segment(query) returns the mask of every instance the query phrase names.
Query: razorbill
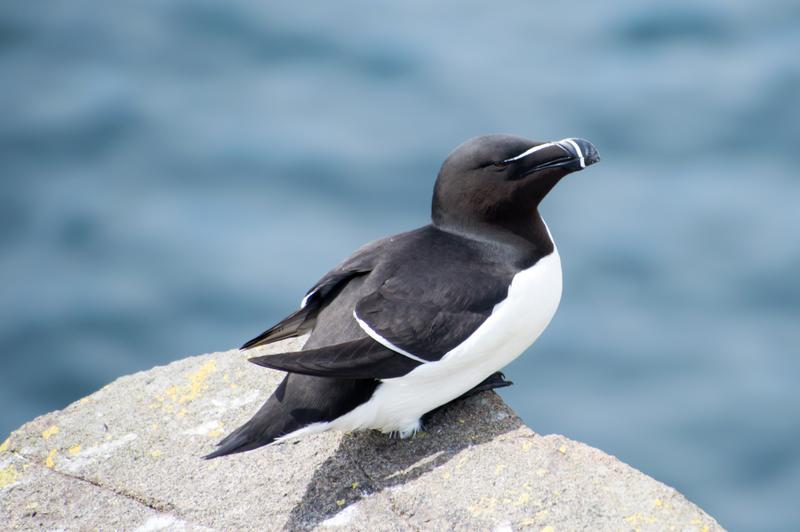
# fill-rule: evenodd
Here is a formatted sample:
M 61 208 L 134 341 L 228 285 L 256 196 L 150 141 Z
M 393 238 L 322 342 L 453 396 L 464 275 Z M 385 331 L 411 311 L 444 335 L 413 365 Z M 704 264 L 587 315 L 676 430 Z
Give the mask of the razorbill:
M 490 135 L 471 139 L 455 149 L 443 163 L 435 183 L 432 204 L 432 224 L 365 245 L 324 276 L 303 298 L 299 310 L 242 346 L 243 350 L 311 332 L 301 351 L 250 358 L 256 364 L 288 373 L 254 417 L 223 439 L 206 459 L 245 451 L 269 444 L 329 430 L 348 431 L 374 429 L 407 437 L 420 429 L 422 416 L 463 395 L 510 384 L 498 372 L 533 343 L 549 323 L 559 304 L 562 288 L 560 258 L 548 228 L 537 210 L 541 201 L 563 176 L 599 161 L 597 151 L 589 141 L 570 138 L 555 142 L 538 142 L 512 135 Z

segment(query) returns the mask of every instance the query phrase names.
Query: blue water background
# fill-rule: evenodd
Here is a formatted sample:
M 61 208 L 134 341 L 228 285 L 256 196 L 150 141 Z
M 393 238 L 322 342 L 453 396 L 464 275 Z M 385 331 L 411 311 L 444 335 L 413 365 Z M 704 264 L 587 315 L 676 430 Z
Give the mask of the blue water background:
M 793 0 L 644 3 L 627 0 L 571 4 L 532 2 L 212 2 L 204 0 L 105 2 L 4 2 L 0 10 L 0 358 L 0 437 L 37 415 L 64 406 L 119 376 L 193 354 L 235 347 L 291 311 L 318 277 L 363 242 L 427 223 L 431 186 L 443 157 L 464 139 L 487 132 L 509 132 L 544 140 L 580 135 L 596 143 L 603 164 L 566 178 L 542 206 L 562 255 L 565 287 L 561 309 L 546 334 L 506 372 L 517 384 L 502 395 L 540 433 L 561 433 L 600 448 L 680 490 L 733 530 L 797 530 L 800 525 L 800 391 L 800 279 L 800 185 L 797 169 L 800 138 L 800 4 Z

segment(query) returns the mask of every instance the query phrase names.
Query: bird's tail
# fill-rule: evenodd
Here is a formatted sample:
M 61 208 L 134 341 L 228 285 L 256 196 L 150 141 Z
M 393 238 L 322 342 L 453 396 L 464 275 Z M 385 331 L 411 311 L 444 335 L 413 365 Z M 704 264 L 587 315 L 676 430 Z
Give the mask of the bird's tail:
M 249 421 L 232 432 L 217 444 L 218 448 L 202 458 L 209 459 L 250 450 L 272 443 L 278 438 L 302 427 L 302 424 L 291 415 L 287 415 L 278 399 L 282 394 L 282 390 L 286 385 L 286 378 L 275 392 Z
M 373 379 L 338 379 L 292 373 L 288 373 L 276 390 L 254 416 L 246 423 L 219 442 L 218 449 L 206 456 L 207 459 L 251 450 L 272 443 L 281 437 L 313 424 L 331 421 L 352 410 L 369 399 L 380 382 Z

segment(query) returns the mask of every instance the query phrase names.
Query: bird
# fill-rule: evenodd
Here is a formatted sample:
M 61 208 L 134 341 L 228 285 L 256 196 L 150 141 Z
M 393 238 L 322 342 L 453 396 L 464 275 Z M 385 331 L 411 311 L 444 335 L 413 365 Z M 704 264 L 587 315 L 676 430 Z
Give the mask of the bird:
M 563 292 L 560 256 L 549 229 L 539 212 L 539 204 L 563 177 L 600 161 L 596 148 L 587 140 L 575 138 L 544 142 L 507 134 L 492 134 L 473 138 L 456 147 L 445 159 L 434 182 L 430 224 L 364 245 L 323 276 L 303 297 L 298 310 L 240 347 L 244 350 L 308 334 L 308 339 L 299 351 L 258 356 L 248 359 L 257 365 L 286 372 L 282 381 L 251 419 L 222 439 L 205 459 L 238 453 L 327 431 L 377 430 L 407 439 L 421 429 L 428 414 L 462 397 L 511 384 L 500 371 L 535 342 L 554 316 Z

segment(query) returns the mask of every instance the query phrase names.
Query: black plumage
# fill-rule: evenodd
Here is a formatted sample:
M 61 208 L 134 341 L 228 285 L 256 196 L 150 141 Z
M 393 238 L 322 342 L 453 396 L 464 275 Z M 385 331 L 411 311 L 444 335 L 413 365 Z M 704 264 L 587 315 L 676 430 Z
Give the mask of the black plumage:
M 513 277 L 553 251 L 553 244 L 536 206 L 561 177 L 597 160 L 595 149 L 586 141 L 550 143 L 537 150 L 531 149 L 543 144 L 508 135 L 494 135 L 471 140 L 454 151 L 444 163 L 435 184 L 431 225 L 365 245 L 322 278 L 306 295 L 302 308 L 242 346 L 243 350 L 312 332 L 302 351 L 256 357 L 250 360 L 259 365 L 289 372 L 277 389 L 251 420 L 225 438 L 208 458 L 253 449 L 313 423 L 333 420 L 369 400 L 382 380 L 402 377 L 424 363 L 437 361 L 472 335 L 506 296 Z M 481 388 L 502 386 L 507 382 L 488 375 Z M 532 154 L 513 159 L 529 150 Z

